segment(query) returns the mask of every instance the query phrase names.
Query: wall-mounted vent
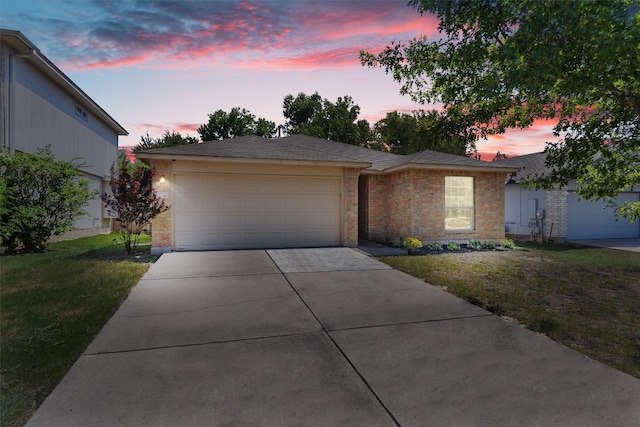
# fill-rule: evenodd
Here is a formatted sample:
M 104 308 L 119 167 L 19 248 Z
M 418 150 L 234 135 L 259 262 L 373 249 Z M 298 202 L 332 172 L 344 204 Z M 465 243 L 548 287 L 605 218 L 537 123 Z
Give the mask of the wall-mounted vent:
M 84 120 L 87 121 L 88 119 L 88 114 L 80 105 L 76 104 L 75 107 L 75 113 Z

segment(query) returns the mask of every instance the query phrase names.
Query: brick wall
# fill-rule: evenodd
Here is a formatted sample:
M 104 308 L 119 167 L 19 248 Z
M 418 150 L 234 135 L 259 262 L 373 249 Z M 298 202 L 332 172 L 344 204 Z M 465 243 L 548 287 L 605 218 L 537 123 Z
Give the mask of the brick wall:
M 369 236 L 371 240 L 393 239 L 414 236 L 424 241 L 444 241 L 476 239 L 481 240 L 501 240 L 504 236 L 504 178 L 502 173 L 449 170 L 410 169 L 387 175 L 370 175 L 369 180 L 369 207 L 368 212 Z M 474 176 L 475 195 L 475 230 L 467 232 L 457 232 L 445 231 L 444 186 L 445 176 Z
M 171 228 L 172 218 L 172 208 L 152 219 L 152 250 L 162 252 L 171 250 L 172 246 L 172 232 Z M 156 172 L 153 181 L 153 186 L 157 193 L 165 193 L 167 197 L 165 203 L 171 206 L 173 198 L 172 187 L 171 161 L 155 160 L 151 160 L 150 165 L 156 168 Z M 165 179 L 164 183 L 160 182 L 163 175 Z
M 360 169 L 356 168 L 344 168 L 343 179 L 343 221 L 342 242 L 343 246 L 352 247 L 357 247 L 358 241 L 358 182 Z
M 567 200 L 568 192 L 565 190 L 548 190 L 546 193 L 546 214 L 545 225 L 547 238 L 551 230 L 551 237 L 555 243 L 562 243 L 566 241 L 567 233 Z M 553 231 L 551 229 L 553 223 Z

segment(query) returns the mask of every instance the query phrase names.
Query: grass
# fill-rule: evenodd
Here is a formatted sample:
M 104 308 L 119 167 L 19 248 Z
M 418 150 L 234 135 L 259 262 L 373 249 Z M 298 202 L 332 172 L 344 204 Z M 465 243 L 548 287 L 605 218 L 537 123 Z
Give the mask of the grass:
M 5 426 L 22 426 L 56 385 L 124 300 L 155 258 L 142 251 L 128 257 L 122 246 L 114 243 L 115 235 L 100 235 L 91 237 L 51 244 L 47 253 L 0 257 L 1 284 L 0 291 L 1 350 L 0 355 L 0 425 Z M 148 235 L 143 242 L 149 242 Z
M 519 249 L 502 252 L 463 253 L 408 257 L 384 257 L 382 261 L 494 313 L 524 325 L 590 357 L 634 376 L 640 379 L 640 254 L 616 250 L 576 246 L 521 243 Z

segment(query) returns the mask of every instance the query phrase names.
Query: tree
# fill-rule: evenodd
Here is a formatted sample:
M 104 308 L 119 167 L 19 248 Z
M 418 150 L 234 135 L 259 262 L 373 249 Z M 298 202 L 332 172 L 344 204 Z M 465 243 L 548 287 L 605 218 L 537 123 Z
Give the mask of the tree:
M 404 113 L 393 112 L 387 113 L 386 117 L 377 122 L 374 126 L 375 139 L 394 154 L 410 154 L 425 150 L 430 150 L 459 155 L 470 155 L 475 149 L 475 141 L 477 137 L 470 129 L 467 123 L 454 116 L 450 112 L 439 112 L 435 110 L 427 111 L 414 111 L 412 115 Z
M 143 228 L 156 216 L 168 210 L 170 207 L 166 205 L 164 199 L 158 198 L 152 186 L 152 180 L 156 170 L 139 161 L 132 164 L 122 152 L 118 159 L 118 164 L 111 167 L 110 193 L 104 192 L 100 197 L 112 216 L 117 217 L 120 223 L 120 234 L 127 253 L 131 255 L 136 246 Z
M 145 136 L 141 136 L 141 142 L 133 148 L 132 152 L 138 152 L 151 149 L 168 147 L 184 145 L 195 144 L 199 142 L 197 138 L 188 135 L 183 137 L 179 132 L 166 130 L 163 136 L 159 138 L 151 138 L 147 132 Z
M 273 138 L 276 133 L 276 124 L 263 118 L 256 119 L 255 115 L 251 114 L 248 110 L 235 107 L 228 113 L 220 109 L 208 115 L 209 119 L 207 123 L 202 125 L 197 129 L 203 141 L 210 141 L 250 135 L 257 135 L 266 138 Z
M 495 162 L 496 161 L 504 160 L 508 158 L 506 154 L 502 153 L 498 150 L 495 155 L 493 159 L 491 160 Z
M 51 237 L 73 229 L 73 224 L 76 218 L 87 213 L 82 208 L 96 195 L 90 191 L 88 181 L 82 178 L 82 173 L 77 169 L 82 165 L 75 163 L 55 160 L 49 145 L 37 150 L 36 154 L 24 153 L 0 153 L 0 219 L 0 237 L 8 253 L 29 252 L 44 252 Z
M 577 194 L 589 200 L 608 198 L 614 203 L 619 190 L 640 184 L 640 56 L 638 52 L 640 41 L 640 10 L 635 0 L 577 0 L 573 1 L 503 0 L 452 1 L 448 0 L 412 0 L 408 3 L 422 13 L 431 13 L 438 17 L 442 38 L 430 40 L 425 37 L 416 38 L 408 43 L 394 43 L 377 55 L 361 51 L 362 65 L 381 66 L 402 84 L 401 93 L 410 95 L 415 101 L 424 103 L 441 102 L 448 108 L 455 108 L 477 126 L 478 136 L 503 132 L 509 128 L 527 128 L 537 119 L 557 119 L 554 132 L 560 141 L 546 145 L 547 164 L 553 172 L 548 176 L 535 178 L 531 183 L 535 187 L 554 188 L 563 186 L 573 179 L 582 185 Z M 618 206 L 618 212 L 632 220 L 640 218 L 640 202 Z
M 335 103 L 322 98 L 317 92 L 310 96 L 300 92 L 295 99 L 291 94 L 285 97 L 283 103 L 283 112 L 286 122 L 284 126 L 288 134 L 302 134 L 365 147 L 371 138 L 370 124 L 365 119 L 357 120 L 361 108 L 354 103 L 350 96 L 338 97 Z

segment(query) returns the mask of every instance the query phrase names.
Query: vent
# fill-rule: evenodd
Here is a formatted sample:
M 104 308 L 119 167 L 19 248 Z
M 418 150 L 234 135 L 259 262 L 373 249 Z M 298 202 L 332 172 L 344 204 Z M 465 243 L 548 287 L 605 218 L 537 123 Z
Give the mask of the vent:
M 87 113 L 80 105 L 76 104 L 75 107 L 75 113 L 85 121 L 89 120 L 88 119 L 88 115 Z

